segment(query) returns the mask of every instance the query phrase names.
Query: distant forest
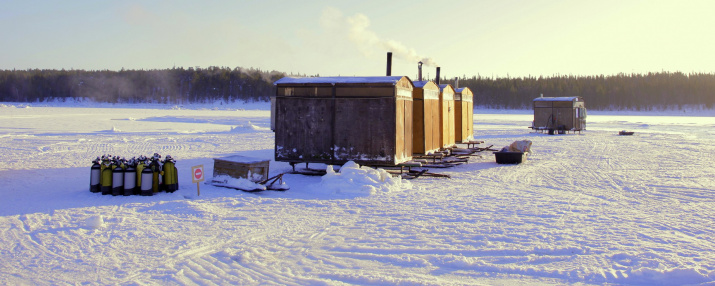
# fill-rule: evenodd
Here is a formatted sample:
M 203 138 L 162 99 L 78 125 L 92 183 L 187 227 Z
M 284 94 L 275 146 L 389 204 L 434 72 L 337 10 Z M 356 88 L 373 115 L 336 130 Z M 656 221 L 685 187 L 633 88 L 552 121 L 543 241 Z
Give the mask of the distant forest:
M 276 92 L 273 82 L 287 75 L 281 72 L 252 69 L 218 67 L 198 68 L 152 70 L 89 71 L 81 70 L 0 70 L 0 102 L 32 102 L 65 101 L 69 98 L 114 103 L 159 103 L 172 104 L 247 101 L 267 101 Z M 711 109 L 715 103 L 715 75 L 702 73 L 660 72 L 644 74 L 622 74 L 607 76 L 570 76 L 530 77 L 517 78 L 503 77 L 462 76 L 458 82 L 459 87 L 468 87 L 473 91 L 475 106 L 510 109 L 530 109 L 532 100 L 542 94 L 548 97 L 571 96 L 583 96 L 587 108 L 597 110 L 656 110 L 697 106 Z M 442 79 L 441 83 L 455 84 L 453 79 Z

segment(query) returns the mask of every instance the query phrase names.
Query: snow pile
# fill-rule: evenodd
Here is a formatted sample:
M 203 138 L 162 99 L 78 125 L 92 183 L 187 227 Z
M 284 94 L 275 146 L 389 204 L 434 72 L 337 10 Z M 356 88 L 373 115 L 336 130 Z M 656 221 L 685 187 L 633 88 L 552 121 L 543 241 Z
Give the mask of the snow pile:
M 412 183 L 399 177 L 393 177 L 388 172 L 383 169 L 375 169 L 365 166 L 361 166 L 351 160 L 345 164 L 340 168 L 339 172 L 335 172 L 332 165 L 327 166 L 326 173 L 322 178 L 320 185 L 323 189 L 336 194 L 372 195 L 378 192 L 392 192 L 404 189 L 412 189 Z
M 249 121 L 245 124 L 236 126 L 231 128 L 230 132 L 235 133 L 244 133 L 256 131 L 270 131 L 270 128 L 256 126 Z
M 104 224 L 104 220 L 102 215 L 94 215 L 96 216 L 91 216 L 85 219 L 84 222 L 84 226 L 89 229 L 96 229 L 101 228 Z
M 266 190 L 266 187 L 260 184 L 258 184 L 250 180 L 243 178 L 235 178 L 225 175 L 220 175 L 213 178 L 212 182 L 214 185 L 245 190 Z

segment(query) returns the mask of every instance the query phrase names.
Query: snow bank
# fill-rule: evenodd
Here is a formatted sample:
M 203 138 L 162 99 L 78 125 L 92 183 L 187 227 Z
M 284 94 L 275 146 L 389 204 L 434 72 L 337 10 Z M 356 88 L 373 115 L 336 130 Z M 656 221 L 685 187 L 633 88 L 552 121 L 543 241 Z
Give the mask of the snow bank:
M 225 175 L 220 175 L 213 178 L 212 183 L 216 185 L 221 186 L 245 190 L 266 190 L 266 187 L 244 178 L 235 178 Z
M 365 166 L 361 166 L 351 160 L 345 164 L 340 168 L 339 172 L 335 172 L 332 165 L 327 166 L 326 173 L 322 178 L 320 185 L 323 189 L 331 193 L 338 194 L 372 195 L 378 192 L 391 192 L 413 188 L 410 182 L 399 177 L 393 177 L 388 172 L 383 169 L 375 169 Z

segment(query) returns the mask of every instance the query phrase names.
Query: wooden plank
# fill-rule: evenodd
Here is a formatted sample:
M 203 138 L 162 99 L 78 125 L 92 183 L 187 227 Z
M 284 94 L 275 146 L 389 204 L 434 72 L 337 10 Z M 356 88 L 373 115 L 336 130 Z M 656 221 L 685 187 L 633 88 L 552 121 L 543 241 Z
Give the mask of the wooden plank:
M 412 137 L 413 147 L 412 149 L 414 153 L 424 154 L 428 143 L 427 138 L 427 134 L 425 131 L 427 123 L 425 119 L 425 107 L 426 103 L 425 100 L 415 99 L 413 102 L 412 126 L 413 130 Z
M 331 120 L 332 108 L 332 99 L 316 98 L 276 97 L 276 123 L 275 140 L 276 144 L 275 153 L 275 161 L 298 161 L 321 162 L 329 161 L 331 156 L 332 126 Z

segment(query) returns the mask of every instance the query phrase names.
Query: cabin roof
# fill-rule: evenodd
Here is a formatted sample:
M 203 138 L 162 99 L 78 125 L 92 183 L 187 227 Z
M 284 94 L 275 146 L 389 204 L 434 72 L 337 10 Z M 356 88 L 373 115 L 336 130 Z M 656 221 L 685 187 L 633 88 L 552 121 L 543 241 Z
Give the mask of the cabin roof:
M 356 77 L 339 76 L 339 77 L 285 77 L 280 79 L 274 83 L 274 85 L 287 84 L 358 84 L 389 84 L 396 85 L 405 76 L 378 76 Z
M 579 97 L 538 97 L 533 100 L 535 101 L 583 101 L 578 99 L 580 99 L 580 97 Z
M 461 93 L 465 91 L 466 90 L 470 92 L 472 92 L 470 91 L 472 90 L 467 87 L 461 87 L 463 88 L 459 88 L 455 89 L 456 94 L 457 93 Z
M 439 87 L 441 92 L 443 92 L 445 88 L 449 87 L 453 92 L 454 90 L 454 89 L 451 84 L 440 84 Z

